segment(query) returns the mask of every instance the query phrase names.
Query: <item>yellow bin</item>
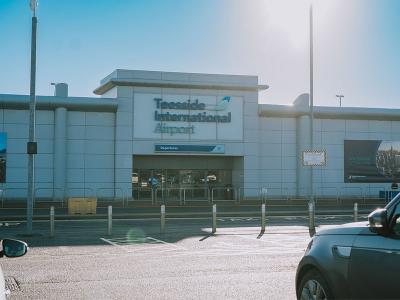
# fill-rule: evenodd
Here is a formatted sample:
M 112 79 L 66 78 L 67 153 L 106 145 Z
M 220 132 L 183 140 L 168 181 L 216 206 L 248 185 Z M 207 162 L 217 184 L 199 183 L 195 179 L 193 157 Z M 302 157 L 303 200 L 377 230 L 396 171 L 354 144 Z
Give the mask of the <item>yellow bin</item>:
M 68 198 L 68 213 L 71 214 L 96 214 L 97 202 L 97 198 L 93 197 L 83 197 L 77 198 L 79 197 Z

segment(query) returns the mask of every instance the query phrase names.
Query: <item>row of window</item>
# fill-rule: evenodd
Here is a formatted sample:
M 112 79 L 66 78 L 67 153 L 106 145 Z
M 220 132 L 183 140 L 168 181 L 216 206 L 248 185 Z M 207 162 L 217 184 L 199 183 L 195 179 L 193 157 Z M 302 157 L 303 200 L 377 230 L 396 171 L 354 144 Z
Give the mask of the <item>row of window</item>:
M 148 169 L 133 169 L 132 176 L 132 182 L 133 188 L 150 187 L 150 182 L 152 178 L 156 178 L 160 185 L 165 188 L 192 187 L 223 186 L 231 185 L 232 181 L 232 170 L 187 170 L 165 169 L 156 170 Z

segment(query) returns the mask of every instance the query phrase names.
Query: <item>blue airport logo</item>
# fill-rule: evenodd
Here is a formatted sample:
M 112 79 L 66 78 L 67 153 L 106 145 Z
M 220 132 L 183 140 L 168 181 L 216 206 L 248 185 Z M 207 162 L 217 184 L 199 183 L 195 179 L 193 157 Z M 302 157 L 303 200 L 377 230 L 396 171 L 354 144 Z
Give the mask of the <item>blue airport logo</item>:
M 220 111 L 225 110 L 230 102 L 231 98 L 230 96 L 225 96 L 225 97 L 218 101 L 219 102 L 215 105 L 208 105 L 204 108 L 207 110 L 212 111 Z

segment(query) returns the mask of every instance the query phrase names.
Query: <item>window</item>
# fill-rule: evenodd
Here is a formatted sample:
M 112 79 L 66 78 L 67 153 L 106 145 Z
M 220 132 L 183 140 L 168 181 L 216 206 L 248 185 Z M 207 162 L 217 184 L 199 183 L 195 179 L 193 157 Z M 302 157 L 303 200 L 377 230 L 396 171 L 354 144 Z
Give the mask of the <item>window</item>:
M 393 214 L 393 218 L 394 218 L 392 223 L 393 227 L 393 231 L 396 235 L 400 235 L 400 200 L 397 204 Z
M 3 132 L 0 132 L 0 183 L 5 183 L 6 181 L 6 160 L 7 138 L 7 134 Z
M 232 170 L 183 169 L 144 169 L 134 168 L 132 172 L 132 193 L 134 198 L 141 199 L 148 198 L 151 196 L 150 191 L 149 179 L 155 177 L 159 183 L 158 189 L 163 196 L 171 198 L 178 197 L 184 189 L 185 191 L 186 200 L 191 198 L 195 199 L 206 198 L 210 196 L 212 191 L 215 198 L 221 198 L 225 197 L 224 189 L 228 187 L 232 187 Z M 167 194 L 163 194 L 165 190 Z

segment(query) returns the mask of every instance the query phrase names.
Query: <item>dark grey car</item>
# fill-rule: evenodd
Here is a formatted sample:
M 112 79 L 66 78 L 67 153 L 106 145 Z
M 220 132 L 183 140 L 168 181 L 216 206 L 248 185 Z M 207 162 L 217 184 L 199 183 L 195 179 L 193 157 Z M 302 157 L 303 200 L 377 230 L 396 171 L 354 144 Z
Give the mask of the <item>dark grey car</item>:
M 322 230 L 313 237 L 307 248 L 304 256 L 298 265 L 296 277 L 296 291 L 298 299 L 394 299 L 400 299 L 400 272 L 400 196 L 396 196 L 384 209 L 377 209 L 368 216 L 368 222 L 352 223 L 343 225 L 336 228 Z

